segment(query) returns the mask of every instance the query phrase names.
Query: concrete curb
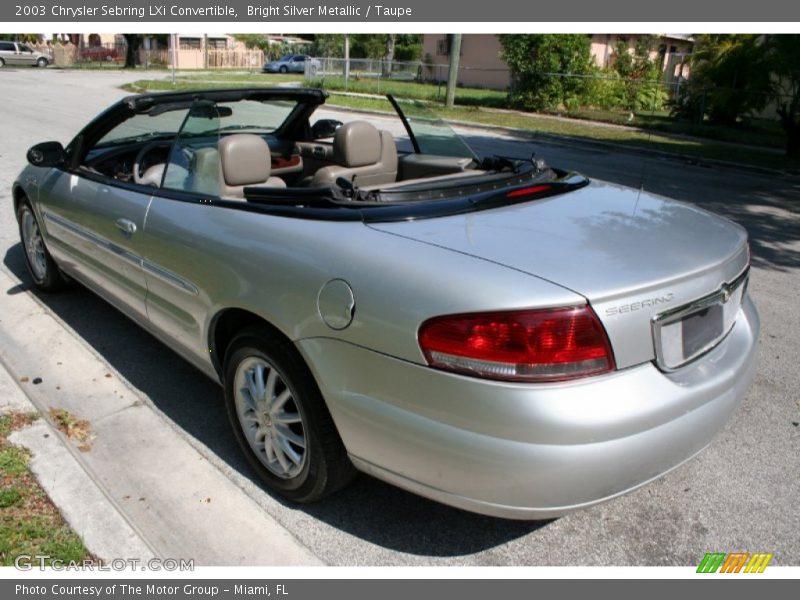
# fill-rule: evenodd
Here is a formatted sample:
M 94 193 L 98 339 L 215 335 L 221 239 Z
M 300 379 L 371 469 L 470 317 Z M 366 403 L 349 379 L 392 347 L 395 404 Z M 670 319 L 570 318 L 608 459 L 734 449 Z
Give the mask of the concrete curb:
M 124 517 L 111 498 L 106 495 L 84 468 L 75 455 L 76 450 L 62 434 L 43 418 L 29 426 L 12 433 L 9 439 L 12 443 L 23 446 L 31 452 L 30 468 L 40 484 L 67 522 L 79 536 L 90 553 L 104 561 L 108 561 L 118 557 L 135 558 L 144 562 L 157 556 L 147 541 Z M 41 407 L 35 405 L 8 371 L 0 355 L 0 411 L 42 412 Z
M 21 292 L 23 287 L 0 268 L 0 289 L 11 293 L 0 294 L 0 357 L 13 380 L 29 379 L 19 388 L 46 419 L 49 408 L 63 409 L 91 424 L 91 442 L 89 451 L 79 451 L 75 442 L 54 431 L 50 425 L 44 424 L 18 435 L 19 442 L 32 445 L 36 459 L 31 463 L 53 499 L 77 531 L 90 527 L 102 529 L 110 522 L 125 521 L 136 535 L 123 536 L 126 542 L 113 546 L 114 536 L 109 534 L 97 553 L 104 558 L 137 558 L 123 554 L 129 552 L 164 558 L 194 560 L 196 565 L 319 565 L 324 564 L 198 451 L 148 403 L 147 399 L 32 296 Z M 84 486 L 91 489 L 94 505 L 104 515 L 80 508 L 74 481 L 60 474 L 59 469 L 82 470 Z M 69 450 L 42 443 L 42 439 L 49 442 L 56 440 Z M 45 428 L 56 434 L 43 439 Z M 116 519 L 107 515 L 116 512 Z

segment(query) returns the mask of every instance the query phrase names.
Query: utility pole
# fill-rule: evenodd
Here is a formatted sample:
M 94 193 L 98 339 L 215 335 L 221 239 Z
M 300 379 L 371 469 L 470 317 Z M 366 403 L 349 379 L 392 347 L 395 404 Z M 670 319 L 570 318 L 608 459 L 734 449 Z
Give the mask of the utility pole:
M 350 67 L 349 61 L 350 59 L 350 34 L 346 33 L 344 35 L 344 67 L 345 89 L 347 89 L 349 79 Z
M 175 85 L 175 74 L 177 58 L 177 34 L 170 34 L 169 41 L 170 39 L 171 53 L 171 80 L 173 85 Z
M 461 34 L 450 34 L 449 63 L 449 67 L 446 94 L 446 107 L 451 109 L 454 105 L 456 85 L 458 80 L 458 73 L 460 57 L 462 36 Z

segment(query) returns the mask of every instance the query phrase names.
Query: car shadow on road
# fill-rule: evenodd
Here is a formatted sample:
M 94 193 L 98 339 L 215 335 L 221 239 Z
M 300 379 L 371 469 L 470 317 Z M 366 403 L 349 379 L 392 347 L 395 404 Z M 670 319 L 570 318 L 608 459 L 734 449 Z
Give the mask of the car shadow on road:
M 230 431 L 220 388 L 188 363 L 99 297 L 77 284 L 59 294 L 44 294 L 30 288 L 21 245 L 17 244 L 9 249 L 4 259 L 5 266 L 24 283 L 3 293 L 31 292 L 134 386 L 148 396 L 156 407 L 187 434 L 201 443 L 237 475 L 254 483 L 257 488 L 246 490 L 257 502 L 264 504 L 262 495 L 269 494 L 287 510 L 301 511 L 343 532 L 387 549 L 424 557 L 457 557 L 487 550 L 531 533 L 552 521 L 510 521 L 477 515 L 442 505 L 406 492 L 363 474 L 347 488 L 317 504 L 304 506 L 289 504 L 265 490 L 243 457 Z

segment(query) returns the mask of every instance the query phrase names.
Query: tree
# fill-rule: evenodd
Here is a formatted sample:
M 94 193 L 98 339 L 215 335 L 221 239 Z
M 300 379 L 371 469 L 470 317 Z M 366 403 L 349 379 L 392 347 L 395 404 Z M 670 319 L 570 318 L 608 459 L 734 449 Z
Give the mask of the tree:
M 260 34 L 234 34 L 233 36 L 235 40 L 244 43 L 246 48 L 251 50 L 258 49 L 264 51 L 268 51 L 270 44 L 269 38 L 267 36 Z
M 394 60 L 396 41 L 396 34 L 386 34 L 385 51 L 383 61 L 382 75 L 385 77 L 391 77 L 392 71 L 392 64 Z
M 344 34 L 316 34 L 314 40 L 314 44 L 310 52 L 319 57 L 339 57 L 343 56 L 344 38 Z
M 394 59 L 400 61 L 414 62 L 422 59 L 423 48 L 422 39 L 422 35 L 416 34 L 397 34 L 395 40 Z
M 770 96 L 776 106 L 777 113 L 787 138 L 786 147 L 786 155 L 795 158 L 800 157 L 800 35 L 776 35 L 768 35 L 765 41 L 767 61 L 773 74 L 773 83 Z
M 702 119 L 706 114 L 713 123 L 734 124 L 765 108 L 773 86 L 771 68 L 767 63 L 767 45 L 763 36 L 748 34 L 727 35 L 723 34 L 697 36 L 696 49 L 691 60 L 691 75 L 688 85 L 684 86 L 682 97 L 678 99 L 678 115 Z
M 385 34 L 351 34 L 351 56 L 355 58 L 366 58 L 379 60 L 383 58 L 386 46 Z
M 587 87 L 587 77 L 591 68 L 590 37 L 586 35 L 541 34 L 514 34 L 500 36 L 500 41 L 503 48 L 501 55 L 511 69 L 512 81 L 509 98 L 513 104 L 523 108 L 535 110 L 551 110 L 574 105 L 585 91 Z
M 711 122 L 735 124 L 765 110 L 769 106 L 773 106 L 786 137 L 786 155 L 795 158 L 800 157 L 800 36 L 779 34 L 761 35 L 746 34 L 726 35 L 699 35 L 696 51 L 691 61 L 692 71 L 690 79 L 677 100 L 674 114 L 702 119 L 707 115 Z
M 26 33 L 2 33 L 0 36 L 0 40 L 9 41 L 14 41 L 28 43 L 38 43 L 42 41 L 42 34 Z
M 122 34 L 125 40 L 127 45 L 124 68 L 135 68 L 138 61 L 138 51 L 142 41 L 142 36 L 138 34 Z
M 629 46 L 627 40 L 619 40 L 614 50 L 612 69 L 621 77 L 624 87 L 624 108 L 631 111 L 645 109 L 661 108 L 666 100 L 666 94 L 660 83 L 661 69 L 661 60 L 650 58 L 658 43 L 658 37 L 654 35 L 642 35 L 637 38 L 633 47 L 633 52 L 629 52 Z M 658 57 L 663 60 L 663 56 L 659 53 Z
M 410 61 L 420 60 L 422 52 L 422 36 L 415 34 L 351 34 L 351 58 L 367 58 L 387 60 Z M 310 52 L 316 56 L 323 57 L 343 57 L 344 38 L 343 34 L 317 34 Z M 390 46 L 393 42 L 393 54 L 390 59 Z

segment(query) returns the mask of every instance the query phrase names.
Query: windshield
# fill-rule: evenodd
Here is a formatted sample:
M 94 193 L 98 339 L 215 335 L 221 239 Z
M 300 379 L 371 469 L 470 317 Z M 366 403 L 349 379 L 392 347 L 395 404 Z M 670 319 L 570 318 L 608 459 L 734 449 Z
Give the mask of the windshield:
M 218 103 L 214 116 L 220 119 L 212 123 L 206 131 L 193 131 L 191 135 L 216 135 L 221 131 L 235 131 L 265 133 L 272 133 L 281 126 L 297 105 L 296 101 L 273 100 L 267 101 L 243 100 L 244 101 Z M 183 106 L 168 110 L 158 110 L 135 114 L 130 118 L 116 126 L 99 140 L 95 147 L 111 146 L 118 143 L 166 137 L 174 137 L 181 128 L 188 111 L 188 107 Z
M 431 108 L 420 101 L 390 98 L 395 102 L 404 115 L 418 148 L 417 153 L 444 156 L 477 159 L 477 155 L 461 137 L 453 131 L 451 127 L 435 114 Z
M 238 102 L 218 103 L 222 119 L 220 123 L 220 131 L 229 131 L 236 130 L 262 132 L 273 132 L 281 127 L 297 105 L 297 101 L 275 100 L 264 101 L 248 100 L 243 100 Z
M 135 114 L 130 118 L 116 126 L 103 136 L 97 143 L 97 147 L 113 145 L 119 142 L 168 136 L 174 136 L 180 129 L 188 110 L 187 106 L 179 109 Z

